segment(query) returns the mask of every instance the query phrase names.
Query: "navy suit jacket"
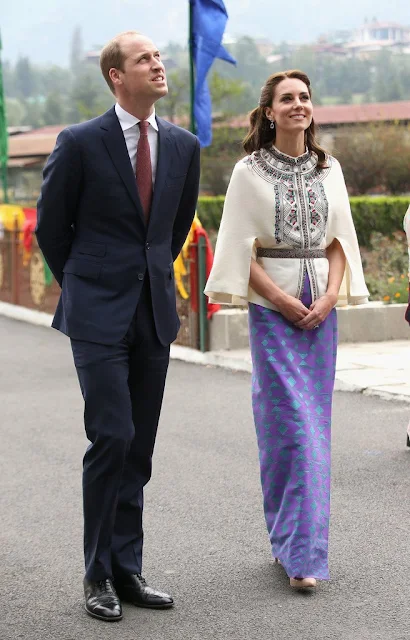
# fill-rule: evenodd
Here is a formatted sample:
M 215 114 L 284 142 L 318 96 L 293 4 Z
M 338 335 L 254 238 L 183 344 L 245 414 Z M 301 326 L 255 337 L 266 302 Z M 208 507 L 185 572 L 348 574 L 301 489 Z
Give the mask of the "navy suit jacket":
M 179 328 L 176 306 L 173 262 L 178 255 L 189 231 L 194 216 L 198 193 L 200 152 L 197 138 L 189 132 L 158 118 L 158 162 L 149 225 L 146 225 L 123 133 L 115 112 L 113 107 L 103 115 L 87 122 L 71 126 L 60 133 L 53 151 L 44 169 L 44 179 L 38 204 L 37 241 L 62 291 L 52 326 L 75 339 L 113 345 L 125 336 L 135 312 L 145 276 L 149 277 L 156 330 L 161 344 L 168 345 L 175 339 Z

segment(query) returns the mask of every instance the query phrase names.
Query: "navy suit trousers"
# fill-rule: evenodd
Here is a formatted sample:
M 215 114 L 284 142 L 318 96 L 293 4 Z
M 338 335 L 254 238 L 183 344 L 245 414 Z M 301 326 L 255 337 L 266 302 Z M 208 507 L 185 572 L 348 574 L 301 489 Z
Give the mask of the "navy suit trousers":
M 108 345 L 71 339 L 72 351 L 85 406 L 84 416 L 86 435 L 90 442 L 83 463 L 84 552 L 87 579 L 96 581 L 125 574 L 141 573 L 143 537 L 142 517 L 143 509 L 143 488 L 151 477 L 152 458 L 169 360 L 169 347 L 160 343 L 155 329 L 148 278 L 146 278 L 140 300 L 130 326 L 124 338 L 118 344 Z

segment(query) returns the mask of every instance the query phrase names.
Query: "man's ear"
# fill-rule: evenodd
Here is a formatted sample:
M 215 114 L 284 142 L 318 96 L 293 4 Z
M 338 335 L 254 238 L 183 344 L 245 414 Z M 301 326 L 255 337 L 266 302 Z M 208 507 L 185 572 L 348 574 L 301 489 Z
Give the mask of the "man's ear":
M 112 68 L 109 71 L 109 76 L 111 80 L 114 85 L 117 85 L 121 83 L 121 80 L 118 69 Z

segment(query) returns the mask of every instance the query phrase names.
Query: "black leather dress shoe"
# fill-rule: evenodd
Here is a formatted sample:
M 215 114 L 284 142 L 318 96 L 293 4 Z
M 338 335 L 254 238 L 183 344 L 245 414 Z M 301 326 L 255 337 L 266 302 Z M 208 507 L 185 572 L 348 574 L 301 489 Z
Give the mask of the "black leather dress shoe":
M 174 602 L 171 596 L 165 593 L 156 590 L 148 586 L 144 578 L 139 574 L 124 576 L 114 580 L 116 590 L 120 599 L 133 604 L 136 606 L 154 609 L 166 609 L 172 607 Z
M 106 579 L 96 582 L 91 581 L 84 579 L 85 608 L 87 613 L 92 616 L 101 620 L 108 621 L 117 621 L 122 619 L 122 609 L 120 601 L 110 579 Z

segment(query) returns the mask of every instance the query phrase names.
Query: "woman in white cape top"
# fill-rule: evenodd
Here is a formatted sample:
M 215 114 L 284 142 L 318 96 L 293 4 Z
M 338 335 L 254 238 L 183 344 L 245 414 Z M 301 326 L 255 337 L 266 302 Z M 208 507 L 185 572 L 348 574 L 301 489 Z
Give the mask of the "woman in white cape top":
M 290 586 L 298 588 L 315 588 L 317 579 L 329 580 L 328 545 L 330 482 L 330 426 L 337 343 L 336 303 L 366 303 L 368 292 L 364 279 L 358 245 L 342 171 L 336 159 L 327 155 L 316 142 L 309 78 L 301 72 L 293 71 L 272 75 L 262 89 L 259 106 L 251 113 L 249 133 L 243 144 L 248 155 L 235 166 L 228 189 L 211 272 L 205 291 L 211 301 L 224 304 L 247 304 L 249 308 L 249 334 L 253 365 L 252 401 L 259 451 L 264 510 L 273 556 L 281 562 L 290 579 Z

